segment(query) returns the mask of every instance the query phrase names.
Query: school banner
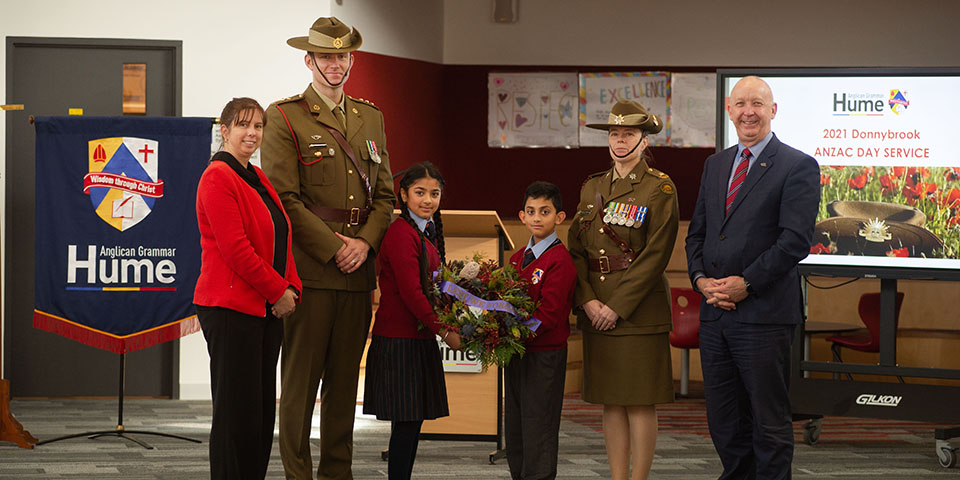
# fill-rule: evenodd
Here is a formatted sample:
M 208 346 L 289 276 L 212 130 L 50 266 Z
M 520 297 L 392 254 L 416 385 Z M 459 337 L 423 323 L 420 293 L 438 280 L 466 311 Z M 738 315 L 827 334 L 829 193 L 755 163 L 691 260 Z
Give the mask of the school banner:
M 607 135 L 604 131 L 587 128 L 586 124 L 607 122 L 611 108 L 620 100 L 632 100 L 641 104 L 649 112 L 658 115 L 665 124 L 664 129 L 659 133 L 650 137 L 650 146 L 664 146 L 669 144 L 671 132 L 670 113 L 670 72 L 601 72 L 599 73 L 579 73 L 580 99 L 579 117 L 580 133 L 579 145 L 583 147 L 608 145 Z
M 195 218 L 195 200 L 198 181 L 208 162 L 211 138 L 209 118 L 133 117 L 41 117 L 36 120 L 35 327 L 114 353 L 127 353 L 181 337 L 199 330 L 192 298 L 200 264 L 199 234 Z
M 489 73 L 488 78 L 488 146 L 505 148 L 514 147 L 551 147 L 574 148 L 578 147 L 578 126 L 576 112 L 578 100 L 577 73 Z

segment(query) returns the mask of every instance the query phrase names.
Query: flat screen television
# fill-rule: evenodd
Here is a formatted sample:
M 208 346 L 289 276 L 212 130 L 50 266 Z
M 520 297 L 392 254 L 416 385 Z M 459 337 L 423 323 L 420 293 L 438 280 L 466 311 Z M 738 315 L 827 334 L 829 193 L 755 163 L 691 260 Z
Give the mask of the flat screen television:
M 820 165 L 821 200 L 811 254 L 800 263 L 804 274 L 833 276 L 960 280 L 960 69 L 803 69 L 718 69 L 717 151 L 737 145 L 737 134 L 725 110 L 725 101 L 737 81 L 747 75 L 758 75 L 770 85 L 778 108 L 771 128 L 781 141 L 814 157 Z

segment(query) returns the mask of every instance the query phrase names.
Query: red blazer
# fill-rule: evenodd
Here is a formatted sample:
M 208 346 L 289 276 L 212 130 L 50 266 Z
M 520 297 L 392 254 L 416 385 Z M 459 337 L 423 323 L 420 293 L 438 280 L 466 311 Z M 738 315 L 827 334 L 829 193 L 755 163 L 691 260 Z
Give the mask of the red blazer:
M 198 305 L 225 307 L 253 316 L 266 317 L 266 303 L 274 304 L 280 298 L 287 287 L 293 286 L 299 293 L 303 286 L 297 274 L 291 248 L 292 240 L 289 218 L 284 214 L 288 227 L 286 271 L 282 277 L 273 269 L 274 231 L 272 218 L 260 195 L 223 161 L 212 161 L 199 181 L 197 197 L 197 219 L 201 236 L 201 271 L 195 290 L 194 303 Z M 261 169 L 254 167 L 258 176 L 276 205 L 283 208 L 275 190 Z
M 570 331 L 569 317 L 573 301 L 574 290 L 577 280 L 577 272 L 571 256 L 564 245 L 559 244 L 549 248 L 538 258 L 521 270 L 521 267 L 526 247 L 520 249 L 511 256 L 510 262 L 519 272 L 520 276 L 530 278 L 537 282 L 528 287 L 528 293 L 532 300 L 541 302 L 539 307 L 532 316 L 542 322 L 533 338 L 526 340 L 526 352 L 530 353 L 539 351 L 558 350 L 566 347 Z
M 419 257 L 422 246 L 418 233 L 404 218 L 397 218 L 386 231 L 377 256 L 377 264 L 379 275 L 380 300 L 373 329 L 373 335 L 397 338 L 432 338 L 439 332 L 441 327 L 431 304 L 423 293 L 420 280 Z M 440 265 L 439 253 L 436 248 L 430 241 L 426 241 L 429 271 L 435 271 Z M 421 320 L 427 328 L 417 330 Z

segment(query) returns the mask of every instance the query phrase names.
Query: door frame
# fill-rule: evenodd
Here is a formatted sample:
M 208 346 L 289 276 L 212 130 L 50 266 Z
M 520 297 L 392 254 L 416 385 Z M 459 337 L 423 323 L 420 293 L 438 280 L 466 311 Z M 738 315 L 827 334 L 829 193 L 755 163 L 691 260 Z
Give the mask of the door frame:
M 169 51 L 173 56 L 173 94 L 171 107 L 175 117 L 182 116 L 183 41 L 179 40 L 165 40 L 98 38 L 50 37 L 25 37 L 11 36 L 6 38 L 6 55 L 5 76 L 10 79 L 14 64 L 15 53 L 18 48 L 40 47 L 68 49 L 77 48 L 121 50 L 126 49 L 137 50 Z M 0 284 L 0 339 L 0 377 L 3 371 L 5 355 L 4 351 L 6 322 L 8 312 L 7 291 L 10 263 L 7 258 L 10 249 L 7 248 L 7 233 L 11 231 L 9 221 L 12 205 L 7 200 L 6 181 L 9 175 L 2 179 L 4 183 L 4 204 L 2 222 L 4 226 L 2 242 L 3 250 L 0 260 L 2 264 L 2 280 Z M 171 393 L 173 399 L 179 398 L 179 340 L 173 340 L 171 351 Z M 14 126 L 8 117 L 5 126 L 5 162 L 13 157 L 13 145 L 11 141 Z M 15 102 L 12 81 L 7 81 L 5 95 L 8 101 Z

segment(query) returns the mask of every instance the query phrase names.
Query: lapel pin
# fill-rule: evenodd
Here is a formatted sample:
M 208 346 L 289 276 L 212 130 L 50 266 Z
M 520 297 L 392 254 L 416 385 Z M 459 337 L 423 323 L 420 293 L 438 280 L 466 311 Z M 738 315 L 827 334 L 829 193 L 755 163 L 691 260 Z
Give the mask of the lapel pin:
M 766 167 L 767 165 L 767 163 L 765 162 L 763 162 L 761 163 L 760 164 L 761 167 Z
M 356 107 L 352 108 L 352 112 L 355 114 L 357 114 L 360 112 L 355 108 Z
M 319 140 L 323 137 L 320 135 L 313 135 L 310 137 L 314 140 Z

